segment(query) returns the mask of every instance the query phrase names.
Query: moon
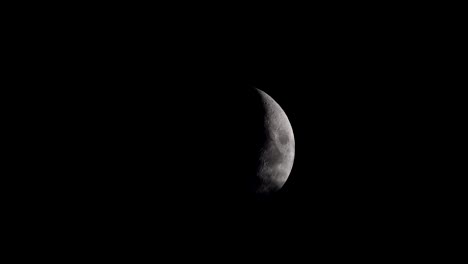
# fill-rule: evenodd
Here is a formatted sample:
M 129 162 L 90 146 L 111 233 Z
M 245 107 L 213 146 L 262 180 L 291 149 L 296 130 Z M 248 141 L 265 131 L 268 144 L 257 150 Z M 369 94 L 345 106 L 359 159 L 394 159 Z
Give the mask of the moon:
M 278 103 L 270 96 L 261 90 L 256 88 L 257 91 L 260 95 L 262 104 L 265 111 L 263 123 L 265 135 L 265 141 L 260 151 L 259 161 L 256 174 L 259 183 L 256 189 L 256 193 L 263 194 L 271 193 L 281 189 L 287 180 L 289 176 L 293 166 L 295 154 L 295 141 L 293 131 L 291 125 L 287 116 Z

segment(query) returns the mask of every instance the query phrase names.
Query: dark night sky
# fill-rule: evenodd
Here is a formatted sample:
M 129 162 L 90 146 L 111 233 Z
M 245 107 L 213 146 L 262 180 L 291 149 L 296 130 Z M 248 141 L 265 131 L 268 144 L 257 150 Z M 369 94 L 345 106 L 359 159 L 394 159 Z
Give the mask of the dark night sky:
M 377 18 L 349 20 L 354 16 L 316 16 L 307 21 L 309 16 L 294 16 L 289 25 L 262 23 L 234 32 L 229 25 L 204 31 L 190 23 L 148 23 L 135 20 L 138 26 L 99 28 L 94 23 L 82 38 L 63 36 L 63 56 L 57 59 L 57 85 L 70 84 L 70 95 L 60 101 L 64 108 L 71 108 L 60 120 L 73 121 L 60 127 L 64 139 L 62 149 L 73 149 L 73 156 L 62 155 L 60 163 L 70 176 L 61 182 L 62 202 L 75 220 L 112 237 L 131 237 L 134 232 L 141 234 L 157 234 L 170 244 L 186 239 L 194 244 L 200 236 L 220 242 L 235 237 L 252 246 L 259 244 L 270 250 L 279 239 L 292 247 L 297 237 L 312 240 L 313 249 L 333 251 L 340 243 L 369 246 L 369 242 L 387 237 L 423 237 L 427 218 L 433 215 L 432 208 L 442 194 L 434 190 L 442 165 L 433 161 L 430 131 L 438 129 L 430 122 L 438 113 L 438 105 L 434 100 L 447 77 L 436 65 L 437 57 L 431 55 L 423 30 L 415 30 L 404 23 L 374 22 Z M 249 94 L 253 86 L 263 90 L 279 103 L 291 122 L 296 142 L 295 162 L 289 180 L 280 192 L 269 199 L 253 199 L 240 192 L 238 179 L 250 176 L 257 142 L 250 135 L 258 133 L 256 104 Z M 66 61 L 73 61 L 73 68 L 62 67 Z M 130 25 L 126 19 L 121 25 Z
M 402 197 L 407 197 L 408 191 L 418 179 L 405 177 L 413 172 L 405 169 L 405 163 L 415 161 L 411 154 L 414 135 L 410 128 L 414 125 L 412 104 L 419 94 L 419 88 L 414 86 L 414 80 L 421 72 L 413 71 L 410 79 L 404 72 L 409 67 L 401 64 L 398 57 L 357 45 L 350 52 L 319 42 L 312 50 L 297 45 L 259 49 L 262 45 L 254 45 L 254 49 L 240 57 L 235 54 L 222 58 L 204 51 L 196 54 L 182 50 L 168 50 L 161 56 L 153 59 L 125 58 L 102 74 L 112 82 L 94 95 L 100 114 L 94 116 L 97 125 L 102 127 L 103 143 L 112 147 L 105 150 L 118 160 L 110 159 L 112 169 L 123 175 L 119 184 L 124 185 L 129 174 L 145 175 L 150 184 L 143 184 L 149 193 L 152 188 L 160 189 L 166 206 L 178 206 L 188 197 L 205 196 L 192 190 L 198 179 L 214 177 L 209 189 L 223 190 L 216 185 L 216 175 L 230 174 L 234 171 L 238 172 L 232 164 L 239 162 L 250 152 L 240 147 L 246 145 L 241 139 L 248 136 L 250 122 L 249 105 L 244 94 L 253 85 L 268 93 L 283 107 L 291 122 L 296 138 L 296 159 L 290 179 L 279 198 L 287 210 L 304 210 L 308 208 L 339 215 L 351 213 L 366 216 L 387 212 L 385 208 L 403 204 Z M 131 180 L 137 194 L 140 182 Z M 223 179 L 222 184 L 229 182 Z
M 370 230 L 387 226 L 382 232 L 398 231 L 403 218 L 416 214 L 429 205 L 419 196 L 426 191 L 418 189 L 432 179 L 421 182 L 421 176 L 415 170 L 421 160 L 413 155 L 415 148 L 420 147 L 411 109 L 414 96 L 418 93 L 405 76 L 395 76 L 396 63 L 373 64 L 367 61 L 368 57 L 362 55 L 353 63 L 338 54 L 333 65 L 328 65 L 329 56 L 317 56 L 310 60 L 297 54 L 289 58 L 271 58 L 261 63 L 263 57 L 252 56 L 227 66 L 223 64 L 203 65 L 199 68 L 162 70 L 169 76 L 159 77 L 151 74 L 139 80 L 140 88 L 130 88 L 122 84 L 110 94 L 120 93 L 106 110 L 113 120 L 106 118 L 102 136 L 106 145 L 105 171 L 112 172 L 99 175 L 96 195 L 103 196 L 109 216 L 121 211 L 123 202 L 126 217 L 148 221 L 158 219 L 182 232 L 198 232 L 202 226 L 207 233 L 216 233 L 217 228 L 229 233 L 238 228 L 247 232 L 259 232 L 267 236 L 280 222 L 286 236 L 293 233 L 312 234 L 323 238 L 348 232 L 352 235 L 359 230 Z M 253 108 L 247 92 L 252 85 L 264 90 L 280 104 L 290 119 L 296 137 L 296 158 L 289 181 L 277 195 L 266 201 L 248 200 L 236 187 L 240 178 L 248 176 L 252 170 L 251 164 L 255 143 L 249 135 L 256 132 Z M 310 67 L 300 63 L 304 60 L 310 61 Z M 342 63 L 354 65 L 343 68 Z M 262 222 L 259 227 L 252 222 Z M 129 77 L 128 84 L 135 80 Z M 397 89 L 394 83 L 401 83 Z

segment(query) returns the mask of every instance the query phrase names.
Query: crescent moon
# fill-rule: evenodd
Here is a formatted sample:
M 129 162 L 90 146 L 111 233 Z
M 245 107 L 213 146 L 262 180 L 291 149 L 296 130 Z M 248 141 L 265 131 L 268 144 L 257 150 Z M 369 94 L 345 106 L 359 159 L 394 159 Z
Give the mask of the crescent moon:
M 263 107 L 265 111 L 264 120 L 264 125 L 266 140 L 260 152 L 259 163 L 257 170 L 257 177 L 259 180 L 259 185 L 257 188 L 257 193 L 268 193 L 277 191 L 283 187 L 289 176 L 293 166 L 295 154 L 295 141 L 293 131 L 291 125 L 287 116 L 283 110 L 277 102 L 262 90 L 256 89 L 261 96 Z

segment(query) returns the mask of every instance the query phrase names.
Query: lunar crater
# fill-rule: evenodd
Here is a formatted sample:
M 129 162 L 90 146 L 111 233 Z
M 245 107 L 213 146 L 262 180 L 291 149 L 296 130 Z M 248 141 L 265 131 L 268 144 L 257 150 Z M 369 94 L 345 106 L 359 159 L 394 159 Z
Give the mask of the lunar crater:
M 289 138 L 286 133 L 282 132 L 284 133 L 280 133 L 278 137 L 279 140 L 282 145 L 286 145 L 289 141 Z

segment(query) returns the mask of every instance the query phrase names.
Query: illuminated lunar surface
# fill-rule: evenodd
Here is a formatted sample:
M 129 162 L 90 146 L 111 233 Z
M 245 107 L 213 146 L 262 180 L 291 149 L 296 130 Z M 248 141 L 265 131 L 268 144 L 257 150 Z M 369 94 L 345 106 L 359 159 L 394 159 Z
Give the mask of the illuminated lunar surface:
M 295 153 L 295 142 L 292 128 L 288 118 L 283 110 L 276 101 L 263 91 L 256 89 L 262 98 L 262 102 L 265 112 L 264 121 L 264 125 L 266 140 L 260 152 L 259 163 L 256 175 L 259 179 L 259 185 L 256 191 L 258 193 L 268 193 L 276 191 L 282 188 L 289 176 L 293 166 Z

